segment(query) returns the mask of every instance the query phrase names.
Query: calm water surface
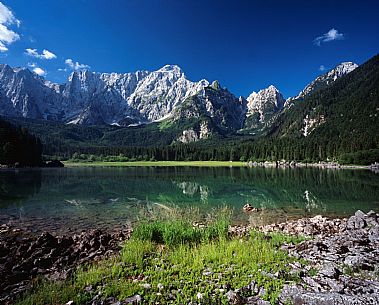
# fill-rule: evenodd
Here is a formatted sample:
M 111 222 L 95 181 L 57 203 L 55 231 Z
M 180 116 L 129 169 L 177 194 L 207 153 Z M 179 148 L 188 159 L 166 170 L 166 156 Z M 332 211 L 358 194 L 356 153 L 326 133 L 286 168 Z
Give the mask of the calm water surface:
M 184 208 L 195 207 L 203 215 L 212 214 L 217 207 L 228 206 L 234 209 L 233 222 L 238 223 L 247 223 L 262 224 L 282 221 L 289 219 L 320 214 L 333 217 L 350 215 L 358 209 L 365 211 L 374 210 L 379 213 L 379 175 L 366 170 L 325 170 L 310 168 L 293 169 L 255 168 L 138 167 L 106 168 L 88 168 L 77 168 L 18 170 L 0 171 L 0 222 L 25 227 L 36 232 L 47 230 L 58 233 L 94 228 L 114 228 L 132 224 L 140 219 L 157 217 L 172 207 Z M 247 203 L 262 208 L 261 212 L 248 215 L 242 211 L 242 206 Z

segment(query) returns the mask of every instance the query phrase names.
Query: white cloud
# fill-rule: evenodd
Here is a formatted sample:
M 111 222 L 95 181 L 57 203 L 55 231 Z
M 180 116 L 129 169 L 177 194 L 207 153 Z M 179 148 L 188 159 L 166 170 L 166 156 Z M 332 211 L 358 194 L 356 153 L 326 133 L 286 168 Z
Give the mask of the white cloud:
M 11 25 L 15 24 L 18 26 L 20 25 L 20 21 L 17 19 L 15 17 L 10 9 L 0 2 L 0 52 L 4 52 L 8 51 L 7 45 L 8 45 L 16 41 L 20 38 L 19 34 L 9 29 L 8 26 Z
M 344 40 L 345 38 L 345 34 L 341 33 L 339 33 L 337 29 L 332 28 L 326 33 L 314 39 L 313 41 L 315 45 L 320 46 L 322 42 L 327 42 L 335 40 Z
M 30 56 L 36 57 L 40 56 L 39 55 L 37 51 L 37 49 L 33 49 L 27 48 L 26 50 L 26 54 Z
M 55 54 L 45 49 L 44 48 L 42 55 L 45 59 L 53 59 L 57 57 Z
M 28 63 L 28 66 L 32 68 L 38 67 L 37 66 L 37 64 L 35 63 Z
M 39 75 L 39 76 L 43 76 L 47 74 L 46 71 L 38 67 L 37 67 L 33 69 L 33 72 Z
M 57 56 L 53 53 L 45 49 L 44 49 L 40 55 L 37 50 L 38 49 L 34 49 L 28 48 L 26 50 L 26 54 L 30 56 L 35 57 L 41 59 L 46 59 L 48 60 L 57 58 Z
M 319 68 L 320 71 L 325 71 L 326 69 L 327 68 L 323 65 L 322 64 Z
M 90 67 L 89 65 L 81 64 L 78 62 L 73 62 L 73 60 L 71 59 L 66 59 L 65 62 L 66 66 L 67 65 L 73 70 L 89 69 Z
M 58 68 L 58 71 L 63 72 L 67 72 L 67 68 Z

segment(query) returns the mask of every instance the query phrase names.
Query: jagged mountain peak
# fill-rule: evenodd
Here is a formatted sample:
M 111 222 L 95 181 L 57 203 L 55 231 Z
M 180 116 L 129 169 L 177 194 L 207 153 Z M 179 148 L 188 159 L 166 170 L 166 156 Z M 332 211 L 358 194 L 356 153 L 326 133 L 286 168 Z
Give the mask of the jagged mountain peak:
M 288 98 L 286 104 L 286 106 L 290 105 L 293 100 L 302 99 L 311 93 L 328 86 L 339 78 L 355 70 L 358 66 L 356 63 L 350 61 L 346 62 L 342 62 L 335 67 L 327 72 L 319 76 L 305 87 L 297 96 Z
M 280 92 L 274 85 L 271 85 L 266 88 L 262 89 L 257 92 L 253 91 L 248 97 L 247 100 L 251 105 L 255 103 L 259 100 L 259 101 L 264 103 L 267 102 L 271 102 L 273 98 L 274 99 L 277 100 L 278 98 L 282 99 L 283 98 L 281 93 Z
M 278 92 L 280 91 L 273 85 L 271 85 L 267 88 L 262 90 L 266 90 Z
M 359 66 L 355 63 L 350 61 L 346 62 L 343 62 L 336 66 L 333 70 L 337 71 L 341 73 L 345 74 L 349 73 L 358 67 Z
M 84 79 L 88 77 L 88 75 L 95 73 L 85 69 L 82 70 L 72 71 L 68 77 L 68 82 L 72 82 L 75 79 Z
M 257 92 L 253 91 L 247 98 L 247 118 L 245 124 L 245 128 L 258 128 L 263 125 L 270 121 L 275 114 L 282 110 L 285 101 L 282 95 L 278 89 L 274 85 L 270 85 L 269 87 L 262 89 Z
M 179 72 L 183 72 L 181 68 L 178 65 L 168 64 L 164 66 L 157 71 L 164 72 L 172 72 L 170 71 Z
M 268 87 L 260 90 L 258 92 L 254 91 L 249 95 L 247 99 L 248 101 L 251 100 L 258 95 L 277 94 L 275 93 L 281 92 L 273 85 L 269 85 Z
M 183 70 L 177 65 L 168 64 L 157 70 L 152 72 L 154 74 L 162 74 L 160 73 L 171 75 L 175 78 L 185 78 L 185 76 Z
M 338 65 L 323 75 L 322 75 L 315 79 L 317 80 L 318 79 L 320 80 L 327 79 L 327 81 L 334 81 L 340 77 L 341 77 L 351 72 L 358 67 L 358 65 L 352 62 L 343 62 Z
M 221 86 L 218 80 L 214 80 L 211 85 L 212 88 L 216 90 L 220 90 L 221 88 Z
M 239 99 L 226 89 L 221 87 L 218 81 L 213 81 L 211 85 L 207 84 L 201 91 L 194 95 L 190 96 L 180 105 L 173 111 L 173 117 L 174 121 L 183 120 L 195 121 L 196 129 L 184 130 L 182 137 L 178 140 L 182 142 L 191 140 L 188 137 L 190 134 L 193 139 L 203 139 L 200 125 L 203 126 L 203 133 L 206 128 L 208 130 L 207 134 L 215 128 L 219 131 L 226 132 L 236 131 L 237 130 L 242 129 L 246 114 L 246 101 L 243 99 Z M 201 123 L 198 127 L 199 121 Z
M 14 68 L 9 68 L 13 70 L 13 72 L 23 76 L 37 76 L 37 77 L 42 79 L 44 77 L 42 77 L 35 73 L 31 71 L 27 68 L 23 67 L 18 67 Z

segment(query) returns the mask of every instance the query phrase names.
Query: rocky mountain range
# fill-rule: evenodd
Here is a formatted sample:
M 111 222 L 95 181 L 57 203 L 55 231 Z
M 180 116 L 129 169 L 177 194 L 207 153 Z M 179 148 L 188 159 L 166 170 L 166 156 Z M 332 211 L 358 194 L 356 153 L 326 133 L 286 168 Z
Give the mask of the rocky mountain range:
M 0 115 L 40 119 L 53 120 L 76 124 L 104 124 L 127 125 L 160 120 L 168 116 L 175 107 L 186 98 L 195 94 L 210 84 L 205 80 L 194 82 L 188 81 L 179 66 L 167 65 L 156 71 L 151 72 L 143 71 L 122 74 L 114 73 L 96 73 L 85 70 L 72 72 L 65 84 L 60 85 L 52 83 L 24 68 L 17 68 L 13 69 L 7 65 L 0 65 Z
M 62 122 L 71 124 L 133 126 L 160 121 L 180 122 L 189 121 L 193 123 L 189 128 L 185 129 L 177 141 L 188 142 L 206 138 L 214 131 L 227 133 L 242 130 L 261 130 L 273 123 L 278 113 L 282 112 L 298 100 L 332 83 L 337 79 L 355 69 L 357 65 L 351 62 L 345 62 L 317 78 L 303 89 L 297 96 L 285 100 L 279 90 L 273 86 L 251 93 L 246 100 L 242 97 L 238 98 L 224 88 L 216 81 L 211 84 L 205 79 L 195 82 L 188 80 L 182 70 L 177 65 L 167 65 L 156 71 L 139 71 L 131 73 L 97 73 L 86 70 L 72 72 L 65 84 L 56 84 L 48 81 L 25 68 L 13 68 L 4 64 L 0 65 L 0 115 L 7 117 L 19 117 Z

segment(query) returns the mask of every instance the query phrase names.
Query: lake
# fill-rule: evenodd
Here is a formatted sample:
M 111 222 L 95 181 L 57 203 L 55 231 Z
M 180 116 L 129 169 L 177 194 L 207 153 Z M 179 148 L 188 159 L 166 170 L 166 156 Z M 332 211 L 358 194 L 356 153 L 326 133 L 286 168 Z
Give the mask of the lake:
M 0 170 L 0 222 L 29 229 L 35 232 L 48 231 L 58 233 L 76 232 L 91 228 L 101 228 L 110 229 L 130 225 L 143 219 L 154 219 L 168 213 L 171 208 L 185 209 L 188 213 L 196 212 L 204 216 L 214 214 L 217 208 L 227 206 L 233 209 L 233 223 L 250 223 L 258 225 L 319 214 L 332 217 L 349 216 L 359 209 L 367 212 L 372 209 L 379 213 L 379 175 L 367 170 L 339 170 L 308 168 L 284 168 L 190 167 L 83 167 L 79 168 Z M 241 208 L 247 203 L 262 209 L 259 213 L 245 214 Z

